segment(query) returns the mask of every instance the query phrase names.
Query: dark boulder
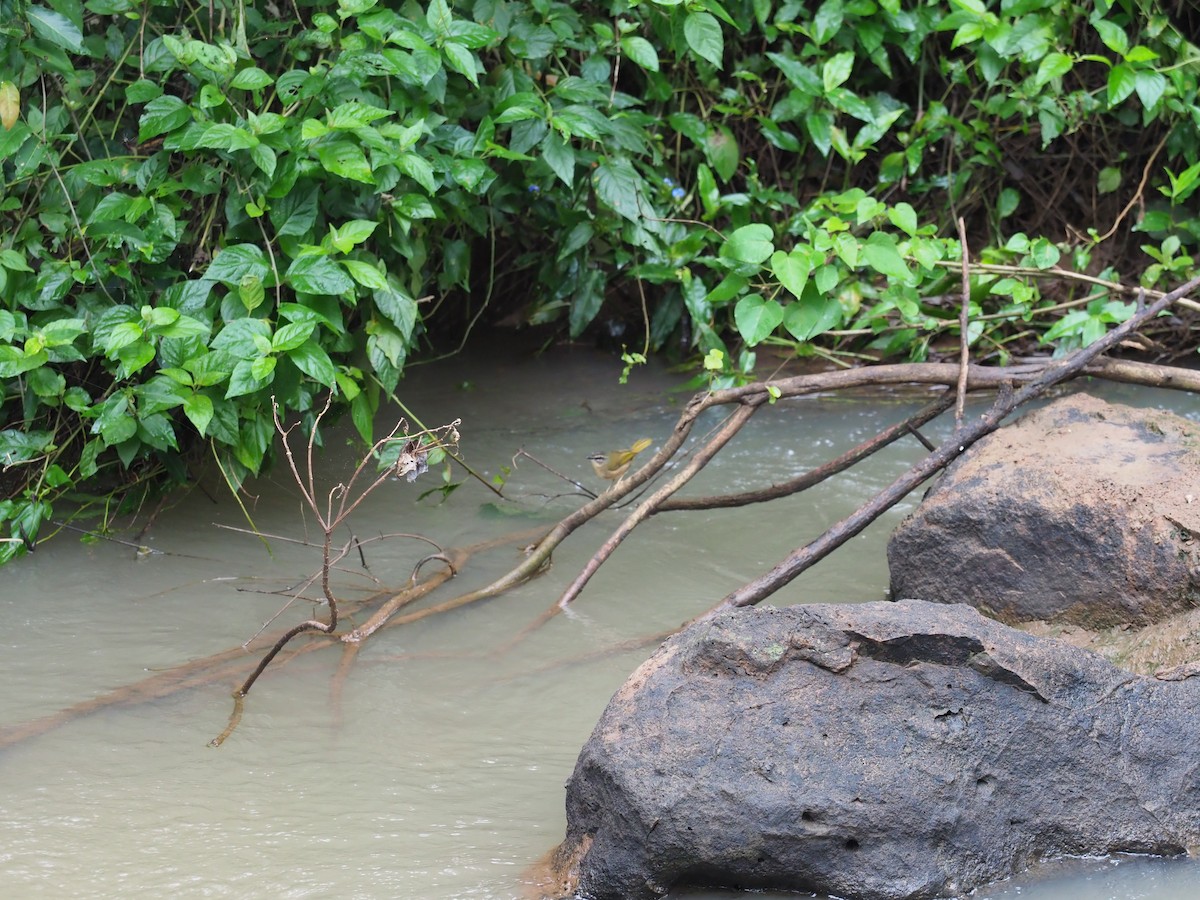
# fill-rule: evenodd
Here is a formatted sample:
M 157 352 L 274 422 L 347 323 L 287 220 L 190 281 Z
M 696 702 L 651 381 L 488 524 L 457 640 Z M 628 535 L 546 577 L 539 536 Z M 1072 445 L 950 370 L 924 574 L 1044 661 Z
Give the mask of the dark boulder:
M 1169 413 L 1109 404 L 1088 395 L 1074 395 L 1029 414 L 980 441 L 949 467 L 918 507 L 894 532 L 887 547 L 892 597 L 968 603 L 991 616 L 1010 623 L 1040 620 L 1101 628 L 1127 623 L 1146 625 L 1200 605 L 1200 445 L 1200 426 Z
M 670 638 L 616 693 L 581 754 L 568 786 L 566 838 L 556 853 L 559 890 L 601 900 L 651 898 L 686 884 L 824 892 L 847 898 L 921 898 L 957 895 L 1013 873 L 1042 856 L 1119 852 L 1179 854 L 1200 835 L 1200 779 L 1194 778 L 1200 735 L 1200 679 L 1165 682 L 1124 673 L 1093 654 L 1019 632 L 981 616 L 968 606 L 906 602 L 732 610 Z

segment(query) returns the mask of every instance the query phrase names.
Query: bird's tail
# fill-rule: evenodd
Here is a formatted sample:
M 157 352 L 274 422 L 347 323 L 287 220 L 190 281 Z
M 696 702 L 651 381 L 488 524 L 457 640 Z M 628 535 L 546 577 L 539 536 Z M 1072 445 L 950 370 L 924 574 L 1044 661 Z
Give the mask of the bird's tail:
M 642 438 L 635 442 L 630 448 L 630 452 L 633 454 L 639 453 L 651 446 L 652 442 L 651 438 Z

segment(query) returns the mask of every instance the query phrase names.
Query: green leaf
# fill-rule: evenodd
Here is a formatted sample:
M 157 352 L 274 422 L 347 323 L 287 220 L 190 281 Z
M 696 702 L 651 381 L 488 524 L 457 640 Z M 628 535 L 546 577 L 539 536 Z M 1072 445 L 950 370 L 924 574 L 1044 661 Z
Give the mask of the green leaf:
M 1052 51 L 1042 58 L 1035 77 L 1035 84 L 1040 87 L 1053 79 L 1064 75 L 1073 68 L 1074 62 L 1072 58 L 1060 52 Z
M 288 356 L 301 371 L 325 387 L 334 388 L 336 384 L 337 370 L 324 349 L 314 340 L 310 340 L 305 343 L 289 351 Z
M 477 60 L 470 50 L 461 44 L 453 41 L 447 41 L 442 47 L 449 68 L 466 77 L 474 86 L 478 87 Z
M 231 373 L 228 386 L 225 395 L 225 399 L 230 399 L 252 393 L 267 387 L 274 378 L 274 360 L 272 357 L 272 371 L 265 373 L 267 377 L 261 378 L 255 376 L 256 362 L 258 370 L 262 371 L 263 365 L 257 361 L 267 357 L 256 356 L 252 359 L 245 359 L 238 362 Z
M 250 66 L 239 71 L 230 82 L 229 87 L 234 89 L 245 90 L 259 90 L 274 83 L 274 78 L 262 69 L 255 66 Z
M 624 160 L 615 160 L 602 163 L 595 171 L 593 181 L 597 197 L 621 216 L 631 221 L 638 221 L 641 217 L 638 199 L 640 180 L 630 163 Z
M 332 174 L 352 180 L 371 185 L 375 184 L 375 177 L 362 149 L 359 145 L 347 141 L 341 140 L 316 146 L 314 151 L 323 168 Z
M 214 414 L 213 402 L 210 398 L 202 394 L 193 394 L 184 401 L 183 406 L 184 413 L 198 431 L 200 435 L 204 436 Z
M 249 360 L 260 355 L 257 339 L 265 339 L 269 342 L 271 331 L 269 324 L 260 319 L 250 318 L 239 318 L 227 323 L 213 340 L 211 345 L 214 349 L 225 351 L 242 360 Z M 196 375 L 196 368 L 189 362 L 186 367 Z M 219 364 L 220 360 L 213 360 Z
M 569 143 L 561 137 L 557 131 L 550 130 L 540 144 L 543 158 L 554 173 L 568 188 L 573 182 L 575 163 L 575 152 Z
M 655 72 L 659 72 L 659 58 L 657 52 L 652 44 L 644 38 L 639 36 L 631 36 L 620 39 L 621 48 L 625 55 L 641 68 Z
M 1119 25 L 1106 19 L 1096 19 L 1092 23 L 1105 45 L 1119 55 L 1124 57 L 1129 47 L 1128 37 Z
M 782 308 L 776 301 L 765 299 L 759 294 L 750 294 L 739 300 L 735 307 L 734 319 L 738 331 L 749 346 L 753 347 L 770 335 L 783 320 L 784 312 Z
M 356 101 L 351 101 L 340 104 L 327 112 L 326 123 L 329 128 L 339 130 L 352 130 L 369 125 L 373 122 L 392 115 L 389 110 Z
M 430 194 L 434 194 L 438 188 L 433 168 L 425 159 L 415 153 L 405 153 L 395 159 L 395 163 L 400 170 L 411 177 Z
M 270 272 L 270 266 L 262 249 L 256 245 L 245 243 L 228 246 L 221 250 L 213 259 L 205 273 L 205 279 L 220 281 L 232 287 L 239 286 L 247 276 L 255 276 L 265 282 Z
M 392 323 L 404 341 L 410 340 L 417 318 L 417 305 L 415 300 L 400 288 L 394 277 L 389 277 L 387 287 L 373 292 L 376 309 Z
M 1141 69 L 1135 74 L 1135 90 L 1145 110 L 1152 111 L 1156 108 L 1166 89 L 1167 84 L 1166 79 L 1163 75 L 1153 70 Z
M 848 79 L 852 71 L 855 57 L 853 53 L 847 51 L 835 55 L 826 60 L 822 67 L 822 82 L 825 93 L 829 93 L 842 84 Z
M 191 109 L 180 98 L 170 95 L 162 95 L 147 103 L 139 120 L 138 141 L 144 142 L 158 135 L 176 130 L 192 121 Z
M 706 12 L 690 12 L 684 20 L 684 37 L 690 49 L 696 54 L 709 62 L 718 69 L 722 68 L 723 56 L 723 37 L 720 25 L 712 15 Z
M 774 250 L 772 229 L 767 224 L 755 223 L 737 228 L 721 248 L 720 255 L 725 258 L 729 258 L 748 263 L 759 264 L 770 258 Z
M 904 261 L 897 248 L 895 238 L 885 232 L 874 232 L 862 246 L 862 253 L 864 262 L 876 271 L 888 277 L 901 279 L 907 281 L 910 274 Z
M 271 339 L 271 352 L 284 352 L 292 350 L 306 342 L 316 327 L 315 322 L 291 322 L 283 325 L 277 329 Z
M 73 53 L 79 53 L 83 50 L 81 29 L 63 14 L 41 6 L 29 6 L 26 10 L 26 18 L 38 37 Z
M 771 270 L 787 290 L 797 298 L 801 296 L 814 266 L 814 259 L 805 251 L 798 248 L 788 253 L 781 251 L 775 251 L 770 258 Z M 819 261 L 820 254 L 814 254 Z
M 718 125 L 707 132 L 705 143 L 705 151 L 708 161 L 722 181 L 727 182 L 735 175 L 740 159 L 740 151 L 736 140 L 732 132 L 725 125 Z
M 1108 102 L 1110 106 L 1115 106 L 1122 102 L 1132 94 L 1138 85 L 1135 70 L 1129 65 L 1123 63 L 1114 67 L 1109 73 L 1107 86 Z
M 1029 260 L 1037 269 L 1049 269 L 1057 264 L 1061 255 L 1057 247 L 1047 239 L 1042 236 L 1033 241 L 1029 249 Z
M 364 287 L 374 290 L 386 288 L 388 283 L 385 275 L 376 265 L 360 260 L 347 259 L 340 261 L 355 282 Z
M 328 257 L 312 255 L 296 258 L 289 266 L 284 276 L 284 281 L 298 291 L 314 294 L 340 295 L 353 289 L 353 283 L 346 271 Z
M 336 228 L 330 226 L 330 238 L 336 249 L 342 253 L 348 253 L 357 245 L 367 240 L 378 226 L 378 222 L 364 219 L 353 219 Z
M 910 204 L 902 201 L 889 208 L 887 214 L 890 221 L 898 228 L 910 236 L 915 236 L 918 228 L 918 221 L 916 212 Z
M 839 325 L 842 318 L 841 306 L 836 297 L 823 295 L 810 284 L 810 288 L 799 300 L 788 305 L 784 312 L 783 323 L 786 330 L 798 341 L 806 342 Z

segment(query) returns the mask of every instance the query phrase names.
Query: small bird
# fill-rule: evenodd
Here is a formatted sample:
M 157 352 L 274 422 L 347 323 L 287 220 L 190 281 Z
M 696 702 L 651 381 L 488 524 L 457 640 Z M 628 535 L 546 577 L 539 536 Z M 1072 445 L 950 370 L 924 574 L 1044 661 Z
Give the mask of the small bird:
M 652 444 L 652 439 L 644 438 L 637 441 L 628 449 L 593 454 L 588 457 L 597 476 L 610 481 L 617 481 L 628 471 L 635 456 L 647 448 Z

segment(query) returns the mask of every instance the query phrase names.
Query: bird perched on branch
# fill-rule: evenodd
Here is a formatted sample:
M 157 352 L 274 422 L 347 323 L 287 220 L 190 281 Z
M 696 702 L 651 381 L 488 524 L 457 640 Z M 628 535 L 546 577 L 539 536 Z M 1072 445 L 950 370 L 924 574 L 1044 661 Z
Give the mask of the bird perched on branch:
M 652 442 L 650 438 L 644 438 L 637 441 L 628 449 L 593 454 L 588 457 L 597 476 L 610 481 L 617 481 L 628 471 L 635 456 L 650 446 Z

